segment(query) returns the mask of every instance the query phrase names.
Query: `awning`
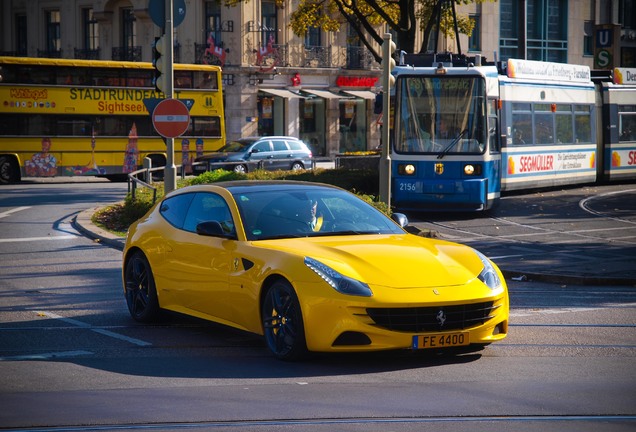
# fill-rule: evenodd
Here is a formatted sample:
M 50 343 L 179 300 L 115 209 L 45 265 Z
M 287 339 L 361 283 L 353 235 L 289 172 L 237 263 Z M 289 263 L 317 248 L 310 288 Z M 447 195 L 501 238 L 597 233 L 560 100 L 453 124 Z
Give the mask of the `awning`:
M 371 100 L 375 100 L 376 98 L 376 94 L 370 91 L 359 91 L 347 90 L 343 90 L 344 93 L 360 98 Z
M 346 98 L 346 96 L 336 94 L 326 90 L 308 89 L 303 89 L 302 91 L 322 98 L 327 99 L 339 99 Z
M 273 89 L 259 88 L 259 91 L 270 94 L 276 96 L 289 99 L 297 98 L 301 99 L 305 99 L 306 98 L 302 95 L 288 90 L 282 89 Z

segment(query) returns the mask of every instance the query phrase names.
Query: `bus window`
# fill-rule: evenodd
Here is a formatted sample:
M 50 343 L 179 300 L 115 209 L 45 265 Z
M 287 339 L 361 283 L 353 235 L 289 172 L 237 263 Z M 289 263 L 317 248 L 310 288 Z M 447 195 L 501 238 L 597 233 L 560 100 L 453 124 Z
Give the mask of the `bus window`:
M 195 71 L 194 73 L 196 88 L 207 89 L 218 89 L 219 87 L 218 82 L 216 78 L 216 75 L 209 72 Z
M 189 135 L 194 136 L 217 137 L 221 136 L 220 117 L 194 117 L 192 123 L 194 126 L 192 132 L 189 132 Z
M 126 78 L 126 87 L 150 87 L 152 80 L 151 73 L 146 70 L 128 70 Z
M 174 71 L 174 88 L 192 88 L 192 73 L 189 71 Z

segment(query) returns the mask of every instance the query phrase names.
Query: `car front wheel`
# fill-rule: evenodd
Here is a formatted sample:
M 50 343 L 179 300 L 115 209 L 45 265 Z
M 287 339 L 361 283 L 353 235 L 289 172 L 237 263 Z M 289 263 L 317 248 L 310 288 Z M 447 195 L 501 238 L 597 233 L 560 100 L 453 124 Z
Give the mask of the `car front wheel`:
M 127 262 L 125 269 L 124 276 L 125 296 L 128 308 L 131 315 L 136 321 L 143 322 L 151 322 L 158 318 L 160 311 L 154 279 L 150 265 L 145 255 L 140 251 L 136 251 Z
M 299 360 L 306 356 L 307 350 L 302 315 L 299 302 L 293 287 L 286 280 L 278 280 L 266 291 L 262 304 L 262 320 L 265 339 L 269 350 L 279 359 L 289 361 Z

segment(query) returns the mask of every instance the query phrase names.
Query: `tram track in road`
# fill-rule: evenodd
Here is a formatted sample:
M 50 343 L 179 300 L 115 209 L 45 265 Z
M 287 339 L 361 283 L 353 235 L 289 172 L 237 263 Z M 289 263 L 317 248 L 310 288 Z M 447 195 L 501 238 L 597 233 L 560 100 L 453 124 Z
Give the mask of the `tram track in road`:
M 500 416 L 433 416 L 411 417 L 383 417 L 363 418 L 357 417 L 254 420 L 210 421 L 171 423 L 167 422 L 123 424 L 110 424 L 86 426 L 60 426 L 53 428 L 57 432 L 135 430 L 169 431 L 189 429 L 224 431 L 257 431 L 264 432 L 285 430 L 323 432 L 336 430 L 357 431 L 384 431 L 388 430 L 403 431 L 415 431 L 424 426 L 437 425 L 436 429 L 441 431 L 454 430 L 460 425 L 462 430 L 471 425 L 486 425 L 494 431 L 510 430 L 507 427 L 524 427 L 523 430 L 541 430 L 547 425 L 559 425 L 559 430 L 566 431 L 577 430 L 575 425 L 594 426 L 605 429 L 623 425 L 628 431 L 628 425 L 636 423 L 636 415 L 504 415 Z M 6 432 L 51 432 L 50 428 L 32 427 L 34 428 L 1 429 Z M 525 429 L 529 425 L 533 429 Z

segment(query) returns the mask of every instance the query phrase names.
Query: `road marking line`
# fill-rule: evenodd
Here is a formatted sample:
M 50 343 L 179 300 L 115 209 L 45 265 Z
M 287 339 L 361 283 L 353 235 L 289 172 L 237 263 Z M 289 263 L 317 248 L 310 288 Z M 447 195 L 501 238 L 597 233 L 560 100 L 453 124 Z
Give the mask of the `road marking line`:
M 55 352 L 38 354 L 14 356 L 0 357 L 0 361 L 32 360 L 44 360 L 58 358 L 64 358 L 80 356 L 87 355 L 92 355 L 94 352 L 86 351 L 79 350 L 77 351 Z
M 22 206 L 24 207 L 19 207 L 0 213 L 0 218 L 3 218 L 8 216 L 12 214 L 13 213 L 31 208 L 30 206 Z
M 0 243 L 17 242 L 45 241 L 54 240 L 63 240 L 76 239 L 80 236 L 76 235 L 63 235 L 59 236 L 36 237 L 20 238 L 16 238 L 0 239 Z
M 116 333 L 106 330 L 98 328 L 95 328 L 90 324 L 77 320 L 69 318 L 64 317 L 53 313 L 44 311 L 37 311 L 36 313 L 41 316 L 45 316 L 50 318 L 57 319 L 72 325 L 90 330 L 99 334 L 129 342 L 136 345 L 141 346 L 150 346 L 153 344 L 148 342 Z

